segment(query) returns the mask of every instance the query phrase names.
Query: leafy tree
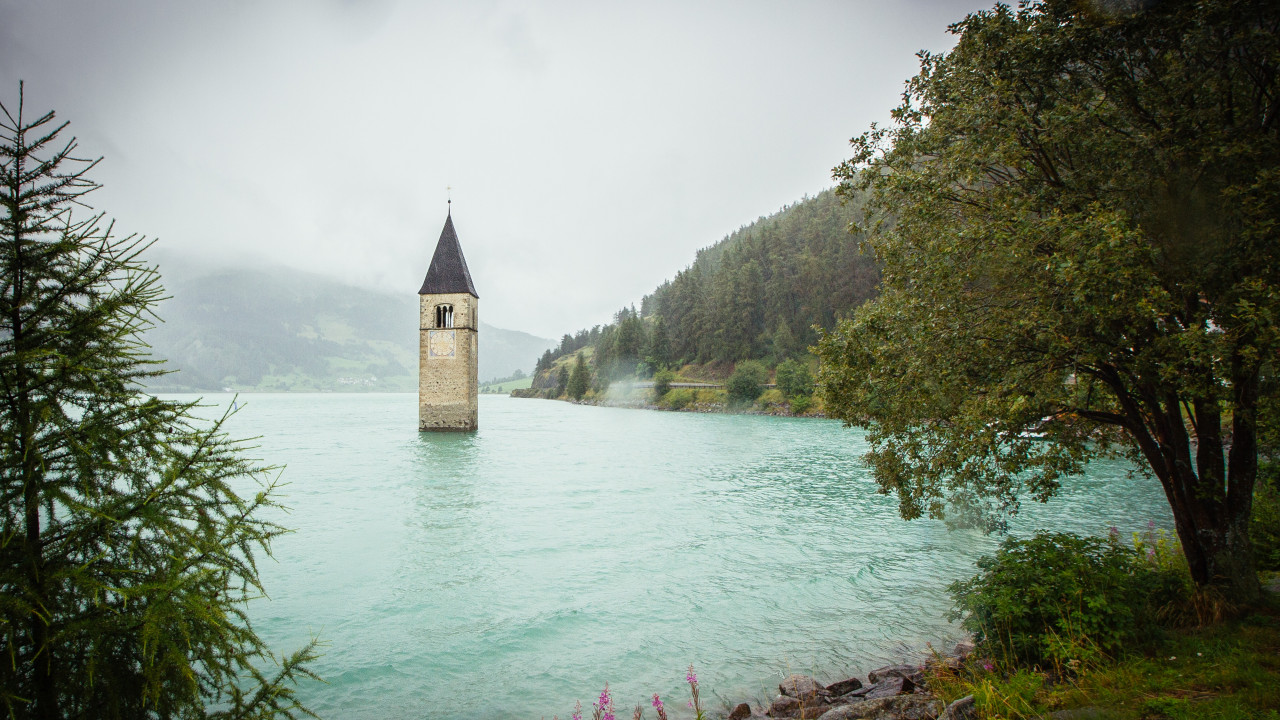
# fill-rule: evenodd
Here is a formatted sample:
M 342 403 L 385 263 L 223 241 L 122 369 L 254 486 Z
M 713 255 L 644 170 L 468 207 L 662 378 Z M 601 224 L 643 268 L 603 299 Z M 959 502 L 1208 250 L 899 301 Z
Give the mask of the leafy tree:
M 775 381 L 778 388 L 788 398 L 793 398 L 812 395 L 814 388 L 814 382 L 807 364 L 791 359 L 779 364 L 776 369 Z
M 747 360 L 737 364 L 734 371 L 726 382 L 726 388 L 730 402 L 737 404 L 749 404 L 755 401 L 762 393 L 768 378 L 768 372 L 762 363 L 752 360 Z
M 1277 356 L 1280 309 L 1280 171 L 1280 5 L 1259 0 L 1168 0 L 1135 12 L 1102 12 L 1089 3 L 1049 0 L 1012 10 L 1001 4 L 951 27 L 961 37 L 953 52 L 923 56 L 891 128 L 875 128 L 854 140 L 855 156 L 835 170 L 846 194 L 872 189 L 875 210 L 893 215 L 869 241 L 884 266 L 882 295 L 822 339 L 820 379 L 831 414 L 869 429 L 870 461 L 882 490 L 897 492 L 903 517 L 946 516 L 999 529 L 1024 493 L 1043 501 L 1093 456 L 1122 452 L 1152 472 L 1165 490 L 1193 579 L 1247 601 L 1260 596 L 1248 531 L 1257 464 L 1256 415 L 1262 378 Z
M 566 386 L 566 391 L 569 397 L 575 400 L 581 400 L 585 394 L 590 385 L 590 372 L 586 365 L 584 352 L 577 353 L 574 368 L 571 373 Z
M 146 244 L 136 237 L 116 238 L 98 215 L 76 220 L 71 213 L 97 185 L 87 175 L 95 164 L 74 158 L 75 141 L 62 142 L 53 112 L 29 120 L 20 87 L 16 109 L 0 104 L 0 244 L 4 272 L 0 288 L 0 494 L 4 507 L 0 554 L 0 705 L 15 718 L 264 717 L 308 712 L 298 704 L 291 685 L 314 656 L 313 645 L 277 662 L 247 621 L 245 603 L 262 592 L 254 559 L 285 529 L 260 516 L 276 506 L 273 470 L 243 458 L 241 446 L 223 435 L 221 420 L 207 425 L 193 416 L 193 405 L 141 395 L 138 384 L 160 373 L 139 336 L 151 323 L 151 310 L 162 295 L 156 272 L 139 259 Z M 270 678 L 261 669 L 264 663 L 280 662 Z M 243 497 L 236 488 L 259 487 Z

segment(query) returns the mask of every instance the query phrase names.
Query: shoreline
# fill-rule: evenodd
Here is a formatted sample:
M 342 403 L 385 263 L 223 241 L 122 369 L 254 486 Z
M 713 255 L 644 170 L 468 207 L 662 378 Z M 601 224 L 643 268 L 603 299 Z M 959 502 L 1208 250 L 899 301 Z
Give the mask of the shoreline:
M 940 651 L 930 643 L 907 659 L 826 684 L 817 681 L 815 676 L 793 673 L 783 678 L 778 685 L 778 694 L 771 698 L 756 697 L 749 700 L 726 703 L 723 715 L 728 720 L 818 718 L 822 720 L 851 720 L 855 718 L 889 720 L 967 718 L 975 701 L 972 695 L 947 704 L 929 684 L 929 675 L 936 671 L 958 671 L 974 655 L 975 647 L 971 638 L 955 643 L 950 651 Z
M 623 402 L 591 399 L 576 400 L 560 397 L 548 398 L 536 394 L 520 395 L 513 392 L 507 395 L 512 398 L 563 402 L 578 405 L 664 412 L 673 412 L 707 414 L 744 415 L 782 417 L 805 419 L 832 419 L 821 412 L 813 412 L 795 413 L 777 406 L 768 409 L 754 408 L 735 410 L 722 403 L 693 404 L 678 408 L 666 407 L 648 402 L 640 403 Z

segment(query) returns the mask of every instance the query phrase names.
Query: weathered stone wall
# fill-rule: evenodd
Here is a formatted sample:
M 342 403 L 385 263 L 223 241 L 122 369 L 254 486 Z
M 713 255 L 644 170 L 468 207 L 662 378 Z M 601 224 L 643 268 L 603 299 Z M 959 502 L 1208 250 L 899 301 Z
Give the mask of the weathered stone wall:
M 478 428 L 478 299 L 466 294 L 420 295 L 419 419 L 419 431 L 470 431 Z M 453 328 L 436 328 L 436 305 L 448 304 L 453 306 Z

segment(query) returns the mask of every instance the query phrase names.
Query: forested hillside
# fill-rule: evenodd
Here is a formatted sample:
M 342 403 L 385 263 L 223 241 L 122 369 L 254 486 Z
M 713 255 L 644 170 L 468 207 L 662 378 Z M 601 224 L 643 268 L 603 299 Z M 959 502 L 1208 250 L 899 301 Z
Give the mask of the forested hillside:
M 596 373 L 605 379 L 691 363 L 726 365 L 748 359 L 761 359 L 770 364 L 807 355 L 807 348 L 818 340 L 814 326 L 830 328 L 837 318 L 876 294 L 880 274 L 873 258 L 860 251 L 861 236 L 847 231 L 860 210 L 860 197 L 847 202 L 830 190 L 800 201 L 744 227 L 697 253 L 694 262 L 642 300 L 638 312 L 633 306 L 620 310 L 612 324 L 563 336 L 559 347 L 544 354 L 536 368 L 545 373 L 556 359 L 584 347 L 592 346 Z

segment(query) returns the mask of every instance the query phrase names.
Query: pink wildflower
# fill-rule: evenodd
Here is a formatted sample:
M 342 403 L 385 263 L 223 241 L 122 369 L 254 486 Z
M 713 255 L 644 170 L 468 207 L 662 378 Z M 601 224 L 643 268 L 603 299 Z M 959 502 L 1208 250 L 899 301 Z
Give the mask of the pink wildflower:
M 656 710 L 659 720 L 667 720 L 667 716 L 665 710 L 664 705 L 660 698 L 659 694 L 655 693 L 653 697 L 652 705 Z
M 594 704 L 593 720 L 616 720 L 614 713 L 614 707 L 612 698 L 606 683 L 597 703 Z
M 699 697 L 698 681 L 692 664 L 690 664 L 687 671 L 686 680 L 689 684 L 692 698 L 689 705 L 695 712 L 695 716 L 696 720 L 704 720 L 705 716 L 700 706 Z

